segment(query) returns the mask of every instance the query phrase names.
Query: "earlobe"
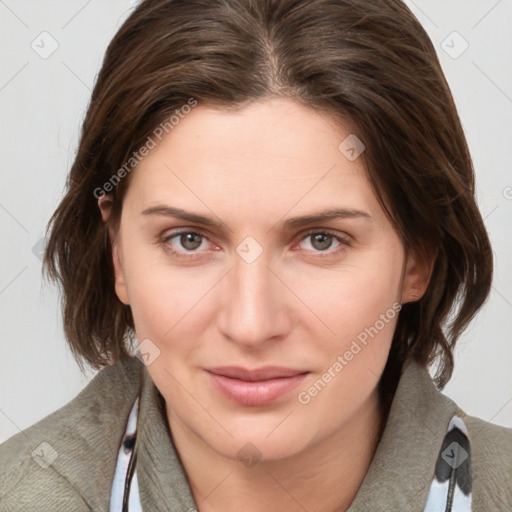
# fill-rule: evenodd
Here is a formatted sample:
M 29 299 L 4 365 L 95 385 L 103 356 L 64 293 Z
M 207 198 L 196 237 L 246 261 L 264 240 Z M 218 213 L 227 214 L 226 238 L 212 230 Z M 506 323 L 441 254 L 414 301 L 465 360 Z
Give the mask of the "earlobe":
M 427 257 L 420 257 L 416 254 L 408 253 L 406 256 L 406 261 L 402 289 L 402 303 L 413 302 L 420 300 L 425 293 L 428 287 L 432 273 L 436 257 L 435 255 Z

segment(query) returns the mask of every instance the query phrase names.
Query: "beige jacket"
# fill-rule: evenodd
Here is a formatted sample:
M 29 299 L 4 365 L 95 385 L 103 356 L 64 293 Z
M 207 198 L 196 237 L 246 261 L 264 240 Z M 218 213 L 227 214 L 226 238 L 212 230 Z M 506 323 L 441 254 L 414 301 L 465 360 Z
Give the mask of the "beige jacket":
M 116 460 L 129 412 L 140 390 L 140 411 L 138 429 L 137 477 L 142 509 L 149 512 L 161 511 L 184 512 L 199 510 L 193 499 L 185 473 L 168 432 L 165 419 L 156 390 L 146 368 L 136 358 L 127 358 L 98 373 L 82 392 L 65 406 L 7 441 L 0 446 L 0 512 L 29 511 L 49 512 L 68 511 L 108 512 Z M 410 360 L 404 366 L 385 429 L 368 472 L 348 512 L 399 512 L 424 511 L 437 475 L 446 474 L 446 461 L 447 428 L 454 415 L 460 416 L 467 427 L 470 451 L 465 468 L 470 469 L 471 509 L 476 512 L 512 512 L 512 429 L 497 426 L 467 415 L 451 400 L 435 388 L 427 370 Z M 447 474 L 453 481 L 455 472 Z

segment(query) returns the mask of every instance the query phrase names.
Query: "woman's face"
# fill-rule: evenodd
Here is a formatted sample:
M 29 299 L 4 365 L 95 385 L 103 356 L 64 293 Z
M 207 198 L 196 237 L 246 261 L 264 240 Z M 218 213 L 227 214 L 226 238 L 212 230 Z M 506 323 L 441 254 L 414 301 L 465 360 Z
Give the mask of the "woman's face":
M 171 426 L 198 437 L 215 452 L 234 459 L 252 444 L 263 458 L 274 459 L 296 454 L 342 430 L 377 402 L 377 384 L 387 359 L 401 303 L 420 296 L 426 283 L 420 267 L 406 254 L 399 238 L 381 208 L 366 177 L 363 160 L 349 130 L 340 127 L 332 117 L 285 99 L 275 99 L 256 103 L 234 114 L 198 105 L 153 148 L 135 170 L 123 204 L 120 228 L 114 252 L 117 294 L 123 302 L 130 305 L 149 373 L 166 401 Z

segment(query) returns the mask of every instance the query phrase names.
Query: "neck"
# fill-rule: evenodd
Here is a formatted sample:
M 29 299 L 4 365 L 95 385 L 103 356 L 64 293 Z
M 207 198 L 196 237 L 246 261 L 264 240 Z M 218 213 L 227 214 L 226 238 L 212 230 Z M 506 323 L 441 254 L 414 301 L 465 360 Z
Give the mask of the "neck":
M 248 468 L 238 461 L 223 456 L 213 450 L 192 432 L 175 415 L 166 413 L 175 445 L 185 469 L 194 499 L 201 512 L 239 512 L 242 505 L 244 512 L 270 511 L 344 512 L 351 504 L 369 468 L 383 431 L 385 414 L 380 404 L 377 389 L 368 400 L 352 418 L 342 428 L 300 452 L 278 460 L 261 460 L 254 466 Z

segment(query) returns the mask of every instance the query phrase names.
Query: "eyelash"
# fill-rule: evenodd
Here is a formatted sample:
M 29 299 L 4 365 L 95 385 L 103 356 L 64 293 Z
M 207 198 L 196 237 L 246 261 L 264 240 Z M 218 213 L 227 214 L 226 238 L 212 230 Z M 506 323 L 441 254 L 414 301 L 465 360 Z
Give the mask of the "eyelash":
M 346 237 L 340 236 L 340 234 L 329 230 L 322 230 L 313 228 L 302 235 L 302 238 L 298 241 L 300 242 L 315 234 L 320 234 L 329 236 L 335 239 L 340 245 L 338 248 L 332 251 L 313 251 L 318 254 L 314 257 L 323 258 L 335 257 L 347 248 L 351 246 L 351 241 Z M 207 240 L 208 240 L 208 237 L 200 231 L 188 230 L 179 230 L 167 234 L 161 237 L 160 242 L 166 252 L 183 259 L 193 259 L 198 257 L 196 253 L 192 252 L 188 254 L 170 248 L 167 244 L 171 239 L 184 234 L 193 234 L 198 235 Z

